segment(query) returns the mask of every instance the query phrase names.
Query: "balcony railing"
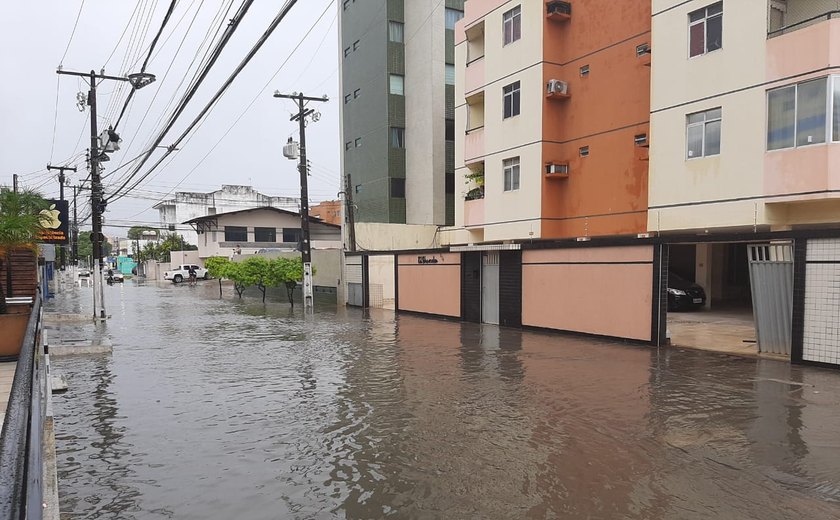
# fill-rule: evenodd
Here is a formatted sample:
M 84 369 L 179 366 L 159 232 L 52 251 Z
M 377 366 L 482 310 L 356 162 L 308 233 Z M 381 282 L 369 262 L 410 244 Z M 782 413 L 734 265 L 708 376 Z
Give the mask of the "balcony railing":
M 42 388 L 45 378 L 43 360 L 38 344 L 41 313 L 41 299 L 39 295 L 34 302 L 18 359 L 0 439 L 0 520 L 17 520 L 23 518 L 30 520 L 39 520 L 43 517 L 42 458 L 43 422 L 45 413 L 43 392 L 50 390 Z
M 768 30 L 767 37 L 772 38 L 807 27 L 807 26 L 814 25 L 822 21 L 827 21 L 836 18 L 840 18 L 840 10 L 834 10 L 825 12 L 804 20 L 777 28 L 777 29 Z

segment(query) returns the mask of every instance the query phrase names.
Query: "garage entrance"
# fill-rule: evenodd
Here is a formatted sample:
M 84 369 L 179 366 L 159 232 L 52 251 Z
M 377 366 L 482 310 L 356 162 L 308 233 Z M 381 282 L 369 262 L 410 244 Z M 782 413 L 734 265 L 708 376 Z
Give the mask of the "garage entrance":
M 757 354 L 759 350 L 756 321 L 769 324 L 783 316 L 782 332 L 766 330 L 784 336 L 786 330 L 789 345 L 790 318 L 780 307 L 791 300 L 785 296 L 789 290 L 775 268 L 776 257 L 790 250 L 788 245 L 777 245 L 738 243 L 673 244 L 669 246 L 667 334 L 672 345 L 739 354 Z M 761 350 L 782 354 L 778 347 Z M 792 280 L 792 260 L 790 270 Z

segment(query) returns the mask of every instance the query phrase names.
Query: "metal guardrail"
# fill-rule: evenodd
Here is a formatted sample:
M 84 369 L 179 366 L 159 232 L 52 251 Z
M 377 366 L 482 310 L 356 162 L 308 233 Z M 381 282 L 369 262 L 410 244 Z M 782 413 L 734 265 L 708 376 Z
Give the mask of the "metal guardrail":
M 793 24 L 788 25 L 768 32 L 766 37 L 771 38 L 785 34 L 789 32 L 803 28 L 808 25 L 811 25 L 824 19 L 827 21 L 840 16 L 840 10 L 832 10 Z
M 38 368 L 39 349 L 38 344 L 41 314 L 41 298 L 36 296 L 32 309 L 17 364 L 0 439 L 0 520 L 39 520 L 43 517 L 42 456 L 43 416 L 45 412 L 43 406 L 41 372 Z

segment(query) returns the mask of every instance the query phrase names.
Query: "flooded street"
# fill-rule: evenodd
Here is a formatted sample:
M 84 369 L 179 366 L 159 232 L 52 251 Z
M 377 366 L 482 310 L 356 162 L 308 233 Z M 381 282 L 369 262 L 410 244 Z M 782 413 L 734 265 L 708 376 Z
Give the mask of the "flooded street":
M 68 376 L 70 391 L 54 397 L 62 518 L 158 519 L 405 518 L 733 519 L 840 518 L 840 373 L 777 362 L 668 349 L 446 321 L 379 311 L 344 310 L 320 302 L 314 318 L 280 303 L 261 304 L 256 298 L 235 299 L 230 288 L 221 301 L 214 281 L 197 286 L 126 284 L 106 288 L 113 355 L 54 358 L 53 370 Z M 71 312 L 90 309 L 90 289 L 62 294 L 49 310 Z

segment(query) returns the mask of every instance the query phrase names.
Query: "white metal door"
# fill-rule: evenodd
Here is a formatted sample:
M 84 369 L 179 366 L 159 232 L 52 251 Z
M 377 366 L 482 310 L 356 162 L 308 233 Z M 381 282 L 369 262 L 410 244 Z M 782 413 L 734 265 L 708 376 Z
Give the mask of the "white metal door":
M 482 322 L 490 324 L 499 324 L 499 252 L 487 252 L 483 254 L 482 269 Z

